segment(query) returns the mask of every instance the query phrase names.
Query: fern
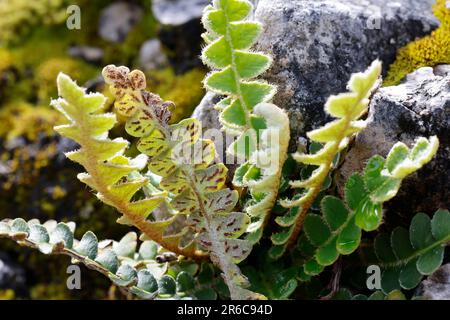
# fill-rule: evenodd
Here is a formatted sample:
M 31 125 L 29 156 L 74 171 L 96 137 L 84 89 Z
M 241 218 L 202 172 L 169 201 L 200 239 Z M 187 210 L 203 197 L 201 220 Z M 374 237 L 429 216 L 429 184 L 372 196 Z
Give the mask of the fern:
M 429 275 L 435 272 L 441 265 L 443 261 L 445 245 L 450 244 L 450 212 L 447 210 L 437 210 L 432 219 L 423 213 L 416 214 L 412 220 L 409 231 L 402 227 L 398 227 L 394 229 L 390 236 L 384 233 L 378 234 L 374 242 L 375 253 L 378 259 L 375 263 L 380 266 L 383 270 L 381 281 L 381 288 L 385 294 L 395 290 L 405 289 L 408 290 L 415 288 L 420 282 L 424 275 Z
M 246 278 L 242 275 L 236 264 L 246 258 L 251 250 L 251 244 L 247 241 L 238 239 L 246 230 L 249 220 L 246 214 L 238 212 L 230 212 L 235 206 L 238 199 L 237 192 L 223 188 L 226 180 L 227 170 L 223 164 L 212 164 L 216 155 L 213 141 L 200 139 L 200 125 L 196 119 L 186 119 L 175 125 L 167 125 L 169 112 L 166 106 L 158 96 L 145 92 L 146 82 L 144 74 L 138 70 L 130 72 L 128 68 L 111 66 L 104 67 L 103 74 L 105 79 L 116 99 L 115 105 L 117 112 L 126 118 L 126 130 L 131 135 L 140 138 L 137 144 L 137 149 L 150 157 L 149 170 L 162 177 L 159 186 L 172 196 L 171 205 L 179 213 L 187 216 L 186 227 L 180 236 L 180 240 L 190 241 L 189 247 L 196 243 L 209 252 L 211 259 L 223 272 L 225 281 L 229 288 L 232 299 L 251 299 L 260 297 L 242 287 L 248 285 Z M 190 237 L 182 238 L 191 228 Z
M 27 222 L 20 218 L 13 220 L 5 220 L 0 223 L 0 237 L 11 239 L 24 246 L 37 249 L 44 254 L 65 255 L 72 258 L 72 263 L 82 263 L 87 267 L 100 273 L 107 277 L 125 292 L 133 294 L 142 299 L 154 299 L 179 298 L 185 295 L 186 288 L 184 278 L 189 277 L 194 281 L 193 277 L 185 271 L 178 272 L 177 280 L 167 274 L 168 262 L 158 262 L 158 245 L 151 241 L 145 241 L 137 248 L 137 234 L 131 231 L 118 242 L 110 240 L 98 241 L 97 236 L 91 231 L 86 232 L 80 240 L 74 239 L 75 224 L 71 222 L 67 223 L 58 223 L 54 220 L 50 220 L 42 224 L 37 220 L 31 220 Z M 185 270 L 192 269 L 184 267 Z
M 318 166 L 307 180 L 289 182 L 292 187 L 304 189 L 300 197 L 294 200 L 281 200 L 280 203 L 285 207 L 290 208 L 299 207 L 295 210 L 290 210 L 288 214 L 277 218 L 276 222 L 284 229 L 271 237 L 272 241 L 276 246 L 271 251 L 272 257 L 278 257 L 282 255 L 286 248 L 294 243 L 300 233 L 305 217 L 314 201 L 320 192 L 327 177 L 339 152 L 346 148 L 353 135 L 365 128 L 366 122 L 359 118 L 367 112 L 370 96 L 379 83 L 379 79 L 381 72 L 381 63 L 376 60 L 366 72 L 353 75 L 348 86 L 352 92 L 330 97 L 325 107 L 326 112 L 338 119 L 321 128 L 312 131 L 307 134 L 312 141 L 325 144 L 320 150 L 313 154 L 295 154 L 294 157 L 297 161 L 307 165 Z
M 316 275 L 322 272 L 325 267 L 334 263 L 340 255 L 349 255 L 359 247 L 361 239 L 361 230 L 370 231 L 377 229 L 382 222 L 383 203 L 393 198 L 397 193 L 404 178 L 408 175 L 419 169 L 430 160 L 437 153 L 438 141 L 436 137 L 432 137 L 429 141 L 424 138 L 419 138 L 411 151 L 402 143 L 397 143 L 391 150 L 386 160 L 379 156 L 375 156 L 370 159 L 366 167 L 363 176 L 357 173 L 351 176 L 347 182 L 345 189 L 345 195 L 346 203 L 333 196 L 326 196 L 321 202 L 321 209 L 323 216 L 315 214 L 308 214 L 305 219 L 304 226 L 304 234 L 299 238 L 297 249 L 306 258 L 303 268 L 306 275 Z
M 144 178 L 131 178 L 130 174 L 141 169 L 147 161 L 146 157 L 140 156 L 134 159 L 127 158 L 123 154 L 129 142 L 121 138 L 110 140 L 107 132 L 114 126 L 116 119 L 115 114 L 104 114 L 98 113 L 102 108 L 106 98 L 100 94 L 88 94 L 67 76 L 60 73 L 57 80 L 60 98 L 51 102 L 54 107 L 67 117 L 70 123 L 55 127 L 56 131 L 62 135 L 72 139 L 80 145 L 81 149 L 65 154 L 68 158 L 82 165 L 88 172 L 79 174 L 78 178 L 97 192 L 97 197 L 102 201 L 116 208 L 123 216 L 119 222 L 135 225 L 148 238 L 160 244 L 170 251 L 187 256 L 195 257 L 201 255 L 192 248 L 179 248 L 177 238 L 165 237 L 164 232 L 167 226 L 174 222 L 174 217 L 163 221 L 151 221 L 147 219 L 153 210 L 159 206 L 167 197 L 167 192 L 158 192 L 139 200 L 132 199 L 140 189 L 148 184 L 148 180 Z
M 204 10 L 203 23 L 207 31 L 203 36 L 208 46 L 203 50 L 202 58 L 205 64 L 215 70 L 206 77 L 204 84 L 207 89 L 226 97 L 215 106 L 220 112 L 220 122 L 227 133 L 237 136 L 236 141 L 229 147 L 228 152 L 246 162 L 237 169 L 233 182 L 237 187 L 248 187 L 253 199 L 247 203 L 245 210 L 252 219 L 247 239 L 254 243 L 259 241 L 271 210 L 276 201 L 280 182 L 281 170 L 286 159 L 290 135 L 288 118 L 284 111 L 269 102 L 276 91 L 275 87 L 263 81 L 255 79 L 271 66 L 271 59 L 263 54 L 248 50 L 256 41 L 262 29 L 258 22 L 246 20 L 252 10 L 252 5 L 246 0 L 216 0 Z

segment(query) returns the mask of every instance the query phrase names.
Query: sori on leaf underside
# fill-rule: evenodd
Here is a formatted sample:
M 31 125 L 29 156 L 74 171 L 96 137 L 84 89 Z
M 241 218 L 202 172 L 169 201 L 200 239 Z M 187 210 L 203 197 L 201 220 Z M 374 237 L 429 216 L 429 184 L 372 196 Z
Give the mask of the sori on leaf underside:
M 146 83 L 144 74 L 137 70 L 130 72 L 128 68 L 110 65 L 104 68 L 103 75 L 115 98 L 115 111 L 127 120 L 125 128 L 128 134 L 138 138 L 137 149 L 148 157 L 148 170 L 160 177 L 159 188 L 167 194 L 168 207 L 170 207 L 171 219 L 181 218 L 181 227 L 176 235 L 170 236 L 173 242 L 176 238 L 178 248 L 195 248 L 193 252 L 201 251 L 208 253 L 212 261 L 222 270 L 225 282 L 228 286 L 232 299 L 241 299 L 260 298 L 260 296 L 245 289 L 247 281 L 235 264 L 246 258 L 252 249 L 251 243 L 238 238 L 245 233 L 250 222 L 246 213 L 232 212 L 238 200 L 237 192 L 224 187 L 227 175 L 227 169 L 224 164 L 215 162 L 216 154 L 214 142 L 200 138 L 201 130 L 200 123 L 195 119 L 186 119 L 174 125 L 167 125 L 169 111 L 166 104 L 157 96 L 145 91 Z
M 104 68 L 103 75 L 115 100 L 113 113 L 104 112 L 105 97 L 97 93 L 87 93 L 65 74 L 59 74 L 57 80 L 59 98 L 50 103 L 67 118 L 67 122 L 54 128 L 60 134 L 75 141 L 80 147 L 66 154 L 68 158 L 82 165 L 86 172 L 78 175 L 79 179 L 95 191 L 99 200 L 117 209 L 120 214 L 119 223 L 136 227 L 141 233 L 142 244 L 137 252 L 137 235 L 131 232 L 118 242 L 100 242 L 90 230 L 79 241 L 74 238 L 74 224 L 51 221 L 43 224 L 36 220 L 27 222 L 19 218 L 0 222 L 0 235 L 47 254 L 64 254 L 107 276 L 122 289 L 145 299 L 197 297 L 216 297 L 215 289 L 196 280 L 202 272 L 194 265 L 209 258 L 220 271 L 231 299 L 265 299 L 262 295 L 249 290 L 249 282 L 237 265 L 249 256 L 254 244 L 260 241 L 278 196 L 290 137 L 288 114 L 270 102 L 276 91 L 274 86 L 257 78 L 271 66 L 271 57 L 251 50 L 262 30 L 260 23 L 248 19 L 253 7 L 248 0 L 213 0 L 212 4 L 206 7 L 202 19 L 206 32 L 203 36 L 207 44 L 202 53 L 202 60 L 213 70 L 204 80 L 205 88 L 224 97 L 216 106 L 223 129 L 236 138 L 227 151 L 244 162 L 235 170 L 233 185 L 248 194 L 239 210 L 239 192 L 226 187 L 227 169 L 224 164 L 218 162 L 213 141 L 201 138 L 201 125 L 197 119 L 185 119 L 176 124 L 169 124 L 171 103 L 146 90 L 146 79 L 141 71 L 110 65 Z M 261 292 L 269 292 L 270 297 L 287 298 L 296 289 L 297 280 L 306 281 L 337 261 L 340 256 L 352 254 L 360 246 L 362 231 L 375 231 L 383 221 L 383 204 L 397 195 L 403 179 L 421 168 L 433 158 L 439 146 L 438 137 L 418 138 L 411 148 L 402 143 L 395 144 L 386 158 L 374 156 L 368 162 L 364 172 L 353 174 L 346 183 L 344 201 L 332 195 L 322 196 L 331 180 L 330 173 L 336 167 L 340 153 L 367 124 L 363 117 L 367 112 L 371 97 L 381 82 L 381 62 L 375 61 L 366 72 L 353 75 L 348 85 L 349 92 L 329 98 L 324 110 L 336 119 L 323 127 L 307 133 L 311 141 L 309 154 L 299 152 L 293 155 L 294 160 L 313 169 L 305 180 L 291 181 L 290 186 L 300 192 L 292 198 L 279 201 L 288 213 L 274 219 L 281 230 L 271 236 L 272 246 L 268 253 L 263 245 L 260 250 L 277 260 L 290 248 L 296 263 L 277 274 L 280 285 L 274 290 L 261 270 L 251 266 L 246 266 L 253 278 L 259 273 Z M 415 287 L 424 275 L 431 274 L 442 264 L 444 246 L 450 241 L 450 212 L 439 209 L 431 219 L 421 212 L 414 217 L 409 230 L 396 227 L 391 235 L 379 234 L 374 241 L 374 258 L 383 269 L 381 295 Z M 125 123 L 125 131 L 136 140 L 137 157 L 129 157 L 129 142 L 123 138 L 109 139 L 110 130 L 117 124 L 116 113 Z M 179 267 L 177 272 L 167 270 L 167 262 L 157 261 L 156 252 L 172 257 Z M 266 259 L 271 270 L 282 270 L 284 266 L 271 259 Z M 203 263 L 201 270 L 210 275 L 215 275 L 211 264 Z M 310 209 L 320 200 L 320 215 Z

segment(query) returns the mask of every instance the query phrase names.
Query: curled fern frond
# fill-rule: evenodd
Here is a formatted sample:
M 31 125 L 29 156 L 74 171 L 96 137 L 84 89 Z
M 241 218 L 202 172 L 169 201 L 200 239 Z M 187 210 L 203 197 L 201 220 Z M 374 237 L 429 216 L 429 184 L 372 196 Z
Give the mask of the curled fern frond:
M 60 98 L 51 102 L 54 107 L 67 117 L 69 124 L 57 126 L 55 130 L 62 135 L 75 141 L 80 145 L 80 149 L 65 154 L 68 158 L 80 164 L 86 169 L 87 173 L 79 173 L 78 178 L 97 192 L 97 197 L 102 201 L 116 208 L 123 216 L 119 221 L 136 226 L 148 238 L 158 243 L 169 251 L 190 257 L 195 257 L 201 255 L 191 248 L 180 248 L 177 240 L 165 235 L 165 228 L 174 221 L 175 217 L 160 221 L 148 219 L 151 214 L 167 197 L 167 192 L 159 191 L 135 201 L 135 197 L 142 188 L 148 184 L 148 179 L 140 177 L 132 178 L 131 174 L 145 167 L 147 160 L 147 156 L 139 156 L 133 160 L 123 155 L 129 143 L 125 139 L 119 138 L 112 140 L 108 138 L 108 132 L 116 122 L 115 114 L 105 114 L 100 112 L 107 98 L 100 94 L 86 94 L 84 89 L 80 87 L 67 76 L 61 73 L 58 77 L 57 81 Z
M 248 232 L 247 239 L 256 244 L 260 239 L 271 210 L 277 198 L 283 164 L 286 159 L 290 136 L 289 121 L 285 112 L 269 102 L 276 92 L 276 88 L 267 82 L 255 79 L 268 69 L 272 62 L 270 56 L 249 50 L 256 41 L 262 29 L 261 23 L 246 20 L 253 8 L 248 0 L 216 0 L 205 9 L 202 21 L 207 31 L 203 36 L 208 45 L 202 52 L 203 62 L 214 70 L 206 78 L 204 82 L 206 89 L 226 97 L 215 106 L 220 112 L 220 121 L 227 134 L 238 136 L 227 152 L 246 162 L 238 168 L 233 181 L 236 186 L 249 188 L 252 199 L 247 204 L 245 210 L 252 219 Z
M 317 167 L 308 179 L 300 181 L 290 181 L 292 188 L 299 188 L 303 189 L 301 196 L 293 200 L 280 200 L 281 205 L 287 208 L 299 207 L 297 211 L 289 211 L 288 215 L 277 217 L 276 222 L 284 229 L 278 233 L 272 235 L 272 242 L 277 246 L 271 251 L 274 256 L 279 256 L 284 252 L 286 247 L 293 244 L 299 235 L 305 218 L 311 206 L 321 190 L 322 186 L 333 167 L 334 160 L 341 150 L 347 147 L 351 137 L 365 128 L 367 122 L 360 119 L 367 111 L 372 93 L 378 85 L 381 72 L 381 65 L 380 61 L 375 61 L 365 73 L 359 73 L 352 76 L 348 86 L 351 92 L 330 97 L 325 107 L 326 112 L 337 118 L 323 127 L 312 131 L 307 134 L 311 141 L 324 144 L 320 150 L 313 154 L 294 154 L 294 159 L 301 163 Z
M 178 214 L 186 215 L 186 226 L 177 237 L 185 246 L 192 247 L 196 245 L 208 252 L 213 263 L 222 270 L 224 279 L 229 288 L 232 299 L 255 299 L 261 296 L 243 288 L 248 285 L 247 280 L 241 273 L 236 264 L 245 259 L 253 248 L 250 242 L 238 238 L 246 231 L 251 219 L 244 213 L 232 211 L 238 200 L 237 192 L 224 187 L 227 175 L 227 168 L 221 163 L 214 163 L 216 153 L 213 141 L 201 139 L 200 134 L 201 127 L 197 119 L 186 119 L 177 124 L 167 125 L 165 104 L 159 97 L 145 91 L 146 83 L 144 74 L 138 70 L 130 72 L 128 68 L 111 66 L 104 67 L 103 74 L 106 82 L 110 87 L 116 99 L 115 105 L 117 112 L 126 117 L 126 129 L 129 134 L 139 138 L 137 145 L 138 150 L 150 158 L 148 166 L 150 171 L 161 177 L 160 187 L 171 195 L 171 205 Z
M 334 196 L 326 196 L 321 202 L 322 215 L 310 214 L 306 216 L 303 228 L 304 234 L 299 237 L 297 248 L 305 259 L 303 270 L 308 275 L 318 275 L 325 267 L 334 263 L 340 255 L 347 255 L 353 253 L 360 245 L 362 231 L 372 231 L 378 228 L 382 222 L 383 214 L 383 203 L 393 198 L 397 193 L 404 178 L 405 166 L 409 167 L 408 172 L 412 173 L 420 168 L 436 154 L 438 142 L 436 136 L 429 139 L 419 138 L 411 151 L 400 156 L 398 152 L 400 146 L 405 146 L 400 142 L 392 148 L 386 160 L 379 156 L 375 156 L 370 159 L 366 167 L 363 175 L 357 173 L 351 176 L 345 186 L 345 202 Z

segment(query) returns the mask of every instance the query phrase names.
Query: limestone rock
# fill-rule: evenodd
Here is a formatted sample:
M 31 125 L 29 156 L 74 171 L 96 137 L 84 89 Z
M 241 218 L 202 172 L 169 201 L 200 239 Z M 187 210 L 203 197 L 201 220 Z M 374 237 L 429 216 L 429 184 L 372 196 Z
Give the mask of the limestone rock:
M 293 142 L 310 130 L 322 125 L 329 120 L 323 111 L 323 106 L 328 96 L 344 91 L 351 74 L 365 70 L 373 60 L 380 58 L 384 63 L 384 68 L 394 61 L 397 50 L 412 40 L 431 32 L 438 24 L 430 9 L 435 0 L 362 0 L 319 0 L 315 1 L 303 0 L 258 0 L 255 17 L 264 24 L 263 33 L 255 49 L 271 54 L 274 60 L 274 66 L 263 76 L 268 80 L 279 85 L 279 91 L 273 102 L 287 110 L 290 114 Z
M 15 291 L 23 292 L 26 291 L 26 283 L 25 270 L 11 259 L 9 256 L 2 252 L 0 252 L 0 289 L 12 289 Z
M 396 212 L 411 216 L 416 212 L 423 211 L 431 213 L 437 209 L 450 207 L 450 137 L 449 133 L 450 125 L 450 66 L 439 66 L 434 69 L 429 67 L 422 68 L 409 75 L 402 84 L 398 86 L 381 88 L 375 95 L 370 106 L 367 129 L 358 135 L 353 145 L 350 149 L 340 170 L 340 187 L 351 173 L 362 169 L 367 159 L 376 154 L 386 156 L 391 147 L 399 140 L 410 146 L 417 137 L 421 136 L 428 137 L 437 135 L 440 141 L 440 147 L 435 158 L 421 170 L 405 180 L 401 187 L 399 195 L 390 202 L 388 206 Z
M 143 14 L 143 9 L 139 6 L 131 3 L 120 1 L 122 2 L 116 2 L 103 9 L 100 15 L 98 33 L 105 40 L 116 43 L 120 43 L 123 42 L 130 31 L 140 20 Z
M 446 264 L 441 266 L 438 270 L 422 282 L 418 288 L 416 293 L 421 297 L 425 299 L 432 300 L 450 300 L 450 264 Z
M 190 1 L 182 0 L 152 0 L 152 8 L 155 18 L 161 23 L 167 25 L 177 26 L 182 25 L 192 20 L 195 20 L 200 18 L 202 14 L 204 7 L 210 3 L 210 0 L 188 0 Z
M 163 51 L 161 43 L 158 39 L 151 39 L 144 42 L 141 47 L 139 55 L 139 63 L 142 68 L 146 71 L 150 70 L 159 69 L 166 66 L 168 63 L 167 57 Z

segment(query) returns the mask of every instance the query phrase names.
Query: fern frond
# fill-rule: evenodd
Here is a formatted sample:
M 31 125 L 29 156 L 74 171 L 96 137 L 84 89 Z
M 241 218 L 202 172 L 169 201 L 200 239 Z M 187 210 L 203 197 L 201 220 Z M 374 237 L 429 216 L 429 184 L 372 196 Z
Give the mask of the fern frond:
M 130 72 L 128 68 L 111 66 L 104 67 L 103 75 L 116 99 L 115 105 L 117 112 L 126 117 L 126 129 L 129 134 L 140 138 L 137 144 L 138 150 L 150 158 L 148 166 L 150 171 L 157 175 L 161 176 L 160 187 L 172 196 L 171 206 L 179 213 L 187 216 L 185 232 L 191 234 L 189 238 L 181 238 L 190 247 L 197 245 L 208 252 L 212 261 L 222 270 L 224 279 L 229 288 L 232 299 L 253 299 L 261 297 L 243 288 L 248 285 L 247 280 L 241 273 L 236 264 L 245 259 L 253 248 L 248 241 L 238 239 L 246 230 L 250 220 L 245 213 L 231 212 L 238 200 L 237 192 L 224 188 L 228 169 L 221 163 L 213 164 L 216 154 L 213 141 L 200 139 L 200 123 L 195 119 L 186 119 L 177 124 L 167 125 L 168 111 L 164 102 L 157 96 L 144 91 L 146 84 L 145 75 L 137 70 Z
M 154 299 L 181 298 L 184 290 L 177 290 L 177 288 L 184 289 L 178 280 L 167 274 L 168 262 L 158 262 L 159 245 L 151 241 L 144 241 L 138 246 L 136 233 L 130 232 L 119 241 L 105 240 L 99 242 L 96 235 L 90 231 L 86 232 L 80 240 L 74 239 L 75 223 L 58 223 L 54 220 L 50 220 L 42 224 L 36 219 L 27 222 L 20 218 L 16 219 L 0 221 L 0 238 L 7 238 L 16 242 L 20 245 L 36 249 L 47 255 L 65 255 L 72 258 L 72 263 L 79 263 L 106 276 L 116 285 L 124 291 L 135 295 L 142 299 Z
M 381 63 L 376 60 L 366 72 L 353 75 L 348 85 L 350 92 L 330 97 L 325 107 L 326 112 L 337 118 L 323 127 L 312 131 L 307 134 L 312 141 L 324 144 L 321 150 L 313 154 L 294 154 L 294 159 L 304 164 L 318 166 L 307 180 L 289 182 L 292 187 L 304 189 L 300 198 L 293 200 L 280 200 L 281 205 L 287 208 L 299 207 L 295 215 L 277 217 L 276 222 L 284 228 L 279 233 L 272 235 L 272 242 L 279 247 L 271 252 L 279 257 L 288 246 L 293 244 L 301 230 L 305 217 L 314 201 L 320 192 L 323 184 L 333 166 L 333 162 L 338 153 L 348 146 L 351 136 L 365 128 L 366 122 L 359 118 L 367 112 L 371 94 L 378 85 L 381 72 Z
M 131 178 L 130 174 L 143 168 L 147 161 L 147 156 L 140 156 L 135 159 L 131 159 L 123 155 L 128 144 L 126 140 L 119 138 L 112 140 L 108 138 L 108 133 L 117 120 L 114 114 L 105 114 L 100 112 L 106 99 L 102 94 L 86 94 L 84 89 L 78 86 L 67 76 L 61 73 L 58 77 L 57 81 L 60 98 L 51 102 L 54 107 L 67 117 L 69 124 L 58 126 L 54 129 L 62 135 L 72 139 L 80 145 L 80 149 L 65 154 L 68 158 L 80 164 L 86 169 L 87 173 L 79 173 L 78 178 L 97 192 L 97 197 L 102 201 L 116 208 L 123 216 L 119 221 L 136 226 L 148 238 L 158 243 L 170 251 L 190 257 L 197 257 L 202 254 L 192 248 L 180 248 L 177 241 L 170 237 L 165 236 L 165 228 L 174 221 L 175 216 L 163 221 L 156 221 L 148 219 L 153 210 L 157 208 L 167 197 L 167 192 L 159 191 L 138 200 L 133 199 L 139 190 L 148 184 L 148 180 L 142 177 Z
M 245 163 L 237 169 L 233 182 L 236 186 L 249 188 L 252 198 L 244 209 L 252 219 L 247 239 L 256 244 L 260 239 L 271 210 L 277 198 L 283 164 L 286 159 L 290 135 L 289 120 L 285 112 L 269 102 L 277 91 L 274 86 L 256 78 L 271 66 L 271 58 L 264 54 L 250 50 L 261 32 L 262 27 L 260 23 L 246 20 L 252 10 L 252 4 L 246 0 L 217 0 L 205 9 L 202 21 L 207 31 L 203 36 L 208 45 L 203 51 L 202 56 L 203 62 L 214 70 L 206 78 L 204 82 L 206 88 L 210 91 L 227 96 L 215 106 L 220 112 L 220 121 L 225 131 L 238 137 L 228 150 L 229 153 L 243 159 Z
M 401 227 L 394 229 L 390 236 L 384 233 L 378 234 L 374 242 L 375 253 L 378 260 L 373 263 L 380 266 L 383 270 L 381 281 L 381 288 L 385 294 L 397 289 L 404 289 L 409 290 L 415 288 L 420 282 L 425 275 L 429 275 L 435 272 L 441 265 L 443 261 L 445 246 L 450 243 L 450 212 L 447 210 L 437 210 L 432 219 L 423 213 L 416 214 L 412 220 L 409 230 Z
M 370 159 L 366 167 L 363 175 L 356 173 L 350 177 L 345 186 L 345 202 L 333 196 L 326 196 L 321 202 L 322 215 L 310 214 L 306 216 L 303 228 L 304 234 L 299 239 L 297 247 L 304 257 L 306 261 L 303 267 L 306 275 L 318 275 L 325 267 L 334 263 L 340 255 L 347 255 L 352 253 L 359 247 L 362 231 L 372 231 L 377 229 L 382 222 L 383 214 L 383 203 L 393 198 L 397 193 L 404 178 L 403 171 L 407 166 L 410 173 L 419 169 L 433 157 L 437 151 L 438 142 L 436 136 L 429 139 L 419 138 L 411 151 L 400 155 L 398 151 L 400 146 L 405 146 L 400 142 L 392 148 L 386 160 L 379 156 L 375 156 Z M 420 159 L 426 159 L 426 161 L 419 160 L 415 155 L 421 153 Z

